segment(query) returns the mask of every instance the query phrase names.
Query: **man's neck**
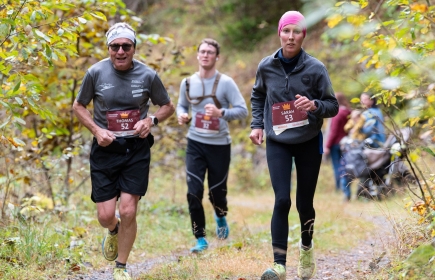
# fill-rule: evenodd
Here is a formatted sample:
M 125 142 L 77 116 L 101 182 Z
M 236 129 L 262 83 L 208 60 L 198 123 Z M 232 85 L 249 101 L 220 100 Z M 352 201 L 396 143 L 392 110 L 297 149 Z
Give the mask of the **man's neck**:
M 213 68 L 206 70 L 208 69 L 205 69 L 201 67 L 200 66 L 199 72 L 199 76 L 203 79 L 207 79 L 212 77 L 216 74 L 216 70 L 214 66 Z

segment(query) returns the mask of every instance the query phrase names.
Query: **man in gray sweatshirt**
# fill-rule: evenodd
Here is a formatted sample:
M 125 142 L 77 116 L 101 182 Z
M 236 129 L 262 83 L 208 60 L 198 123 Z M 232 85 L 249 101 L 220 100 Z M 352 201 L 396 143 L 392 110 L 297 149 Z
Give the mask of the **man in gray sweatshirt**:
M 231 77 L 220 73 L 216 69 L 216 62 L 219 58 L 220 46 L 214 39 L 204 39 L 199 45 L 197 51 L 197 57 L 199 65 L 199 71 L 181 82 L 179 99 L 176 110 L 179 124 L 184 125 L 190 123 L 187 135 L 186 164 L 186 177 L 188 189 L 187 197 L 193 232 L 197 240 L 197 244 L 190 251 L 194 253 L 200 252 L 208 248 L 208 243 L 206 239 L 206 226 L 204 209 L 202 203 L 204 192 L 204 182 L 206 171 L 208 174 L 209 198 L 215 211 L 214 216 L 217 224 L 216 231 L 218 239 L 226 239 L 229 233 L 229 229 L 226 219 L 228 210 L 227 203 L 227 181 L 231 155 L 231 139 L 227 121 L 246 118 L 248 113 L 246 103 L 237 86 Z

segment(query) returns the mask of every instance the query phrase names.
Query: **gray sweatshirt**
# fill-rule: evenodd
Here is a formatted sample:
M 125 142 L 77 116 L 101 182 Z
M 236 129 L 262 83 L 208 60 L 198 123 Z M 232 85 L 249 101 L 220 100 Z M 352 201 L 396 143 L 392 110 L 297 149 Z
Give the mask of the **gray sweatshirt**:
M 179 98 L 176 110 L 178 116 L 184 113 L 189 113 L 190 108 L 192 120 L 187 135 L 188 138 L 201 143 L 215 145 L 225 145 L 231 143 L 231 139 L 228 126 L 228 121 L 233 120 L 246 118 L 248 114 L 247 105 L 236 84 L 232 78 L 222 73 L 216 91 L 216 96 L 223 109 L 224 116 L 219 119 L 219 132 L 215 134 L 205 133 L 200 132 L 195 129 L 195 117 L 198 112 L 205 113 L 204 106 L 209 103 L 214 104 L 213 98 L 209 97 L 203 100 L 197 105 L 189 103 L 185 95 L 186 89 L 186 79 L 183 79 L 180 85 L 180 91 Z M 191 76 L 190 80 L 189 97 L 193 98 L 205 95 L 211 95 L 213 86 L 218 70 L 213 77 L 207 79 L 203 79 L 204 85 L 204 89 L 198 72 Z
M 262 59 L 258 67 L 256 75 L 256 80 L 251 95 L 252 120 L 251 124 L 251 128 L 265 129 L 266 137 L 275 141 L 288 144 L 296 144 L 308 141 L 319 134 L 323 123 L 323 118 L 330 118 L 335 116 L 338 112 L 339 105 L 336 99 L 326 67 L 320 61 L 308 54 L 302 49 L 302 53 L 294 70 L 290 73 L 286 73 L 278 57 L 278 50 L 273 54 Z M 277 103 L 295 100 L 297 94 L 308 97 L 308 99 L 316 101 L 317 109 L 308 113 L 308 125 L 288 129 L 278 135 L 274 132 L 272 122 L 272 105 Z

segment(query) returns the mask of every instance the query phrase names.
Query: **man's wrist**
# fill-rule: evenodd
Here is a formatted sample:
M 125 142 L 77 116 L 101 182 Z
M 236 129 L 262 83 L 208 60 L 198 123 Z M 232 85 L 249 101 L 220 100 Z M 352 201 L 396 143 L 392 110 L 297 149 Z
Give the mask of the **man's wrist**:
M 311 107 L 310 111 L 314 111 L 318 109 L 318 108 L 317 104 L 318 106 L 317 101 L 313 100 L 315 101 L 312 101 L 312 109 Z
M 152 126 L 157 126 L 159 122 L 159 121 L 156 116 L 151 115 L 151 116 L 148 117 L 152 120 L 151 121 Z
M 221 117 L 220 115 L 221 118 L 224 117 L 225 113 L 225 109 L 220 109 L 220 111 Z

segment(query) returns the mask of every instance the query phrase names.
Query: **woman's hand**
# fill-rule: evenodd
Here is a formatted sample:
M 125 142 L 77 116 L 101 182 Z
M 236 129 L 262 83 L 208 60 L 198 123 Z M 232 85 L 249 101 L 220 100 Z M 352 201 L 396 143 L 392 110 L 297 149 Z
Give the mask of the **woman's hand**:
M 263 129 L 253 129 L 250 134 L 250 136 L 249 136 L 253 144 L 258 145 L 262 144 L 264 140 L 263 139 Z
M 305 111 L 312 111 L 317 109 L 317 108 L 314 101 L 313 100 L 309 100 L 306 96 L 302 96 L 298 94 L 296 96 L 297 99 L 294 104 L 295 105 L 297 109 Z

